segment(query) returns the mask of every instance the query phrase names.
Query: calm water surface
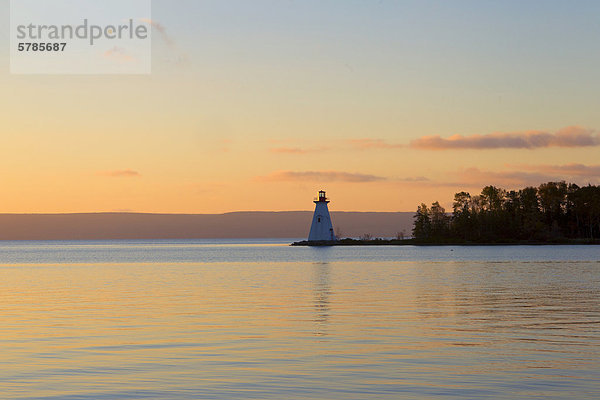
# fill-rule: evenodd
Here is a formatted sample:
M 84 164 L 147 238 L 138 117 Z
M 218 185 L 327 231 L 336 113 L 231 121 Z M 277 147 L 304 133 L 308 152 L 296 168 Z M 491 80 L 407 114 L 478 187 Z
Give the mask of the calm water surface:
M 600 398 L 600 247 L 582 246 L 502 247 L 384 247 L 290 248 L 287 241 L 236 241 L 0 242 L 0 399 L 315 399 L 532 398 Z

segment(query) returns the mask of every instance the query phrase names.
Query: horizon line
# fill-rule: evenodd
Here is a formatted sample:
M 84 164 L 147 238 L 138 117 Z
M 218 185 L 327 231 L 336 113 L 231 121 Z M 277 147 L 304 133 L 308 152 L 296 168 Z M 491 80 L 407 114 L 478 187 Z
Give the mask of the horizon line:
M 294 210 L 268 211 L 254 210 L 252 211 L 244 210 L 238 211 L 231 211 L 216 213 L 189 213 L 183 212 L 179 213 L 173 212 L 154 212 L 120 211 L 102 211 L 80 212 L 0 212 L 0 216 L 9 216 L 7 215 L 22 216 L 49 215 L 134 215 L 156 215 L 189 216 L 214 215 L 223 215 L 239 213 L 286 213 L 309 212 L 313 214 L 314 210 Z M 332 210 L 331 213 L 413 213 L 416 211 L 378 211 Z

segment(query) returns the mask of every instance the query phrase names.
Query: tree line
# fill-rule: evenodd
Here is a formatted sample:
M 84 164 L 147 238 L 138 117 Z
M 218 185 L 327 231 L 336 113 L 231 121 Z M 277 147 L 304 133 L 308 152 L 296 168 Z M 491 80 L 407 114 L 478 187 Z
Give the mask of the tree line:
M 540 186 L 508 191 L 494 186 L 486 186 L 478 196 L 465 192 L 455 193 L 452 214 L 448 213 L 436 200 L 429 208 L 425 203 L 419 206 L 414 217 L 413 236 L 416 240 L 427 242 L 470 242 L 479 243 L 534 241 L 563 241 L 573 239 L 586 239 L 597 240 L 600 236 L 600 186 L 589 185 L 581 187 L 575 184 L 563 182 L 547 182 Z

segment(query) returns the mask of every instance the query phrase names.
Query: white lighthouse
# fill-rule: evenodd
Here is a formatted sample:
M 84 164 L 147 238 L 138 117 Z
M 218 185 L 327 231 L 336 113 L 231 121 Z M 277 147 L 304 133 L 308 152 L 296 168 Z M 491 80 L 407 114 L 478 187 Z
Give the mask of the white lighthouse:
M 314 202 L 316 206 L 309 235 L 308 240 L 310 242 L 334 241 L 335 237 L 333 228 L 328 208 L 329 199 L 326 196 L 326 191 L 320 191 L 318 197 Z

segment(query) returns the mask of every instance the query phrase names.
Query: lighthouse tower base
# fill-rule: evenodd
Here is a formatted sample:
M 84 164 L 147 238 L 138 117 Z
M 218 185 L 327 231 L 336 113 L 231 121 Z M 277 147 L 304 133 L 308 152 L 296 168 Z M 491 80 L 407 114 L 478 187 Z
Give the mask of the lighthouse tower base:
M 314 201 L 316 205 L 308 240 L 310 242 L 332 242 L 336 240 L 332 223 L 328 208 L 328 204 L 329 202 L 324 191 L 321 191 L 317 200 Z

